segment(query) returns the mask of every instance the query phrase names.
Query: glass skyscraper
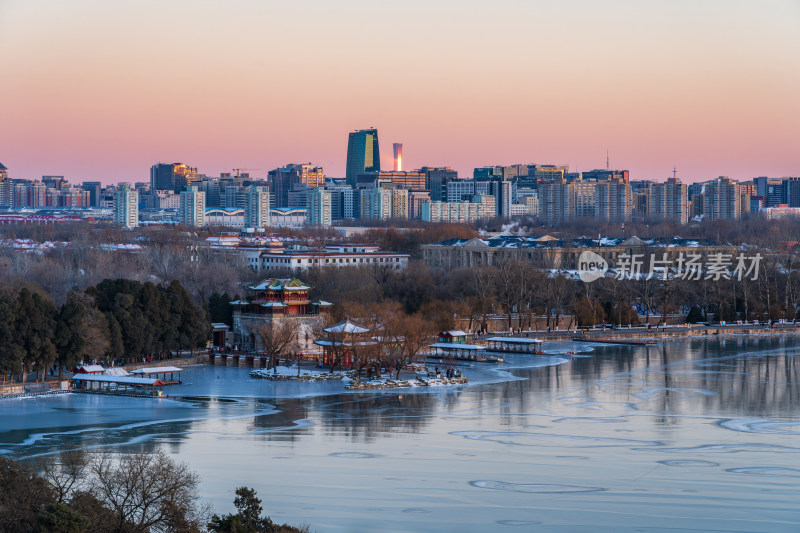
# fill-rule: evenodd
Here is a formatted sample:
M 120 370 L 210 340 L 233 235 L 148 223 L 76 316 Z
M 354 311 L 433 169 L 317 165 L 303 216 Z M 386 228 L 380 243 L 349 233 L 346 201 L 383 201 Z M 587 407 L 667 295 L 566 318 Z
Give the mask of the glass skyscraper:
M 349 134 L 346 169 L 346 180 L 349 185 L 355 186 L 358 175 L 365 172 L 376 172 L 380 171 L 380 158 L 378 138 L 378 133 L 376 129 L 369 129 L 353 131 Z

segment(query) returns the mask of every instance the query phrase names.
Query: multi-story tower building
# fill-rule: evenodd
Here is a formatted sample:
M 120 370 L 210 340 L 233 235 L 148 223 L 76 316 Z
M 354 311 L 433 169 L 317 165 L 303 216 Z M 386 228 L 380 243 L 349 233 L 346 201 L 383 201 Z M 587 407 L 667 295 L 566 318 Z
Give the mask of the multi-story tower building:
M 539 214 L 547 226 L 554 226 L 567 221 L 574 217 L 574 184 L 570 183 L 564 178 L 560 178 L 549 182 L 543 182 L 539 184 Z
M 631 215 L 632 197 L 630 184 L 618 178 L 613 178 L 608 181 L 598 182 L 596 188 L 595 202 L 596 206 L 595 218 L 610 223 L 622 223 L 630 221 Z
M 594 180 L 577 180 L 572 183 L 572 190 L 574 198 L 573 202 L 574 218 L 594 218 L 596 215 L 596 196 L 597 182 Z
M 197 169 L 181 163 L 175 163 L 169 164 L 157 163 L 151 167 L 151 190 L 170 190 L 176 192 L 183 191 L 186 187 L 197 179 Z
M 391 190 L 391 218 L 396 218 L 405 219 L 409 218 L 409 193 L 408 189 L 396 188 Z
M 290 192 L 294 190 L 305 190 L 316 187 L 321 187 L 325 185 L 325 176 L 322 167 L 317 167 L 309 163 L 304 164 L 289 164 L 281 168 L 271 170 L 268 174 L 268 178 L 271 188 L 273 207 L 294 207 L 299 205 L 290 203 Z
M 609 181 L 613 179 L 619 180 L 625 183 L 629 183 L 630 179 L 629 172 L 628 170 L 616 170 L 597 169 L 581 173 L 584 180 L 591 179 L 598 181 Z
M 773 207 L 782 204 L 791 204 L 788 195 L 788 185 L 786 180 L 781 178 L 758 177 L 753 180 L 755 188 L 755 196 L 764 197 L 764 207 Z
M 179 216 L 182 223 L 187 226 L 202 227 L 205 223 L 205 194 L 199 190 L 197 186 L 188 186 L 185 190 L 180 193 L 180 201 Z
M 650 186 L 650 196 L 649 217 L 654 220 L 669 220 L 684 224 L 688 223 L 689 215 L 689 207 L 688 186 L 684 184 L 677 178 L 669 178 L 665 183 L 652 183 Z
M 409 191 L 408 194 L 409 214 L 409 218 L 420 219 L 422 216 L 422 205 L 426 203 L 430 203 L 431 200 L 429 191 Z
M 7 167 L 5 167 L 1 162 L 0 165 L 0 180 L 3 180 L 8 179 Z
M 394 171 L 398 171 L 398 172 L 403 170 L 403 160 L 402 162 L 403 144 L 401 143 L 393 143 L 394 159 Z
M 361 189 L 361 219 L 370 219 L 385 220 L 391 217 L 392 209 L 392 189 L 380 187 L 373 187 L 371 188 Z
M 252 185 L 248 188 L 247 199 L 247 206 L 245 210 L 245 227 L 261 228 L 270 226 L 270 195 L 268 187 Z
M 332 222 L 332 193 L 322 187 L 317 187 L 312 189 L 309 195 L 309 204 L 307 214 L 308 224 L 316 226 L 330 226 Z
M 449 167 L 422 167 L 419 171 L 425 173 L 426 177 L 426 184 L 425 189 L 430 191 L 431 195 L 431 201 L 445 201 L 447 197 L 446 187 L 448 182 L 459 179 L 457 171 L 453 170 Z M 463 180 L 467 182 L 472 180 Z
M 451 203 L 466 201 L 470 201 L 472 197 L 476 194 L 475 186 L 476 182 L 471 180 L 451 180 L 446 183 L 446 196 L 435 201 L 443 201 Z M 431 193 L 431 197 L 433 200 L 433 190 Z
M 355 187 L 358 176 L 365 172 L 378 172 L 381 170 L 380 165 L 380 155 L 377 129 L 371 129 L 359 130 L 349 133 L 346 167 L 346 179 L 348 184 Z
M 115 224 L 128 228 L 134 228 L 138 226 L 138 209 L 139 195 L 137 190 L 131 188 L 129 184 L 125 183 L 121 183 L 114 192 L 114 201 L 113 206 L 114 220 Z
M 735 220 L 741 218 L 741 196 L 739 188 L 739 183 L 724 176 L 722 176 L 717 179 L 705 184 L 704 189 L 704 219 L 708 221 L 719 220 Z
M 88 181 L 82 183 L 81 188 L 84 190 L 89 192 L 89 201 L 91 206 L 95 207 L 99 207 L 100 205 L 102 186 L 101 182 L 95 181 Z
M 5 177 L 0 179 L 0 208 L 9 208 L 14 207 L 14 185 L 11 179 Z

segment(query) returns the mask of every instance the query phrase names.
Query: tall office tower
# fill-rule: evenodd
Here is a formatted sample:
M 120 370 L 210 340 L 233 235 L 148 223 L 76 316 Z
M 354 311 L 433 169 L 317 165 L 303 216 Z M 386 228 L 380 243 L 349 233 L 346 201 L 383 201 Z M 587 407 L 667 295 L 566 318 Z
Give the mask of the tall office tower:
M 270 195 L 268 187 L 255 185 L 248 188 L 247 197 L 247 206 L 245 210 L 245 227 L 260 228 L 270 226 Z
M 652 183 L 650 186 L 650 194 L 649 217 L 654 220 L 669 220 L 683 224 L 687 224 L 689 219 L 688 190 L 688 186 L 684 184 L 677 178 L 669 178 L 665 183 Z
M 426 177 L 426 184 L 425 189 L 431 191 L 431 201 L 446 201 L 446 186 L 449 181 L 458 179 L 458 172 L 449 167 L 422 167 L 419 171 L 425 173 Z
M 599 220 L 611 223 L 622 223 L 630 221 L 631 217 L 632 196 L 630 184 L 618 178 L 612 178 L 611 180 L 598 182 L 596 186 L 595 203 L 596 209 L 595 214 L 595 218 Z
M 365 130 L 359 130 L 349 133 L 346 168 L 346 179 L 348 184 L 355 187 L 358 176 L 365 172 L 380 172 L 380 156 L 378 138 L 378 133 L 376 129 L 367 129 Z
M 3 180 L 8 178 L 7 167 L 5 167 L 1 162 L 0 165 L 0 180 Z
M 539 208 L 540 216 L 547 226 L 555 226 L 563 222 L 570 220 L 574 217 L 574 184 L 570 183 L 564 178 L 560 178 L 555 180 L 547 182 L 543 182 L 539 184 Z
M 121 183 L 115 191 L 114 194 L 113 211 L 115 224 L 128 228 L 134 228 L 138 226 L 138 212 L 139 194 L 135 189 L 131 189 L 130 185 L 126 183 Z
M 441 201 L 451 203 L 466 201 L 470 201 L 476 193 L 475 186 L 476 182 L 471 180 L 451 180 L 446 183 L 446 193 L 443 198 L 435 201 Z M 431 199 L 433 202 L 433 192 L 431 192 Z
M 717 179 L 705 184 L 704 191 L 703 208 L 704 220 L 708 221 L 719 220 L 735 220 L 741 218 L 741 197 L 739 189 L 739 183 L 724 176 L 722 176 Z
M 177 193 L 182 191 L 193 182 L 197 180 L 197 169 L 181 163 L 175 163 L 169 164 L 157 163 L 151 167 L 151 190 L 169 190 Z
M 594 218 L 596 209 L 595 199 L 597 186 L 596 180 L 578 180 L 573 182 L 572 192 L 574 197 L 573 202 L 574 216 L 577 218 Z
M 403 150 L 403 143 L 393 143 L 394 161 L 394 171 L 399 172 L 403 170 L 402 154 Z
M 188 186 L 185 190 L 180 193 L 180 199 L 179 216 L 182 223 L 187 226 L 202 227 L 205 222 L 205 194 L 199 190 L 197 186 Z
M 322 187 L 325 185 L 325 175 L 322 167 L 317 167 L 309 163 L 304 164 L 288 164 L 283 167 L 269 171 L 268 176 L 268 180 L 270 184 L 272 207 L 305 207 L 305 203 L 301 205 L 293 204 L 289 201 L 289 192 L 295 190 L 301 190 L 309 188 Z
M 513 194 L 515 189 L 511 181 L 495 179 L 490 182 L 489 194 L 495 197 L 496 207 L 496 216 L 501 217 L 511 217 L 511 206 L 513 203 Z
M 781 178 L 758 177 L 753 180 L 755 185 L 755 196 L 759 196 L 764 198 L 764 203 L 765 207 L 773 207 L 782 204 L 791 204 L 789 197 L 789 188 L 786 178 Z
M 89 192 L 90 199 L 89 202 L 92 207 L 100 207 L 100 205 L 102 186 L 101 182 L 93 181 L 82 182 L 81 189 Z
M 322 187 L 317 187 L 311 190 L 309 197 L 309 202 L 307 214 L 307 224 L 317 226 L 330 226 L 332 222 L 332 202 L 331 191 L 326 190 Z
M 42 181 L 46 187 L 54 189 L 60 189 L 68 184 L 66 180 L 65 180 L 64 176 L 42 176 Z
M 417 190 L 425 190 L 426 184 L 426 174 L 420 171 L 404 172 L 406 171 L 380 171 L 382 172 L 361 173 L 356 180 L 356 186 L 361 187 L 366 186 L 370 187 L 382 184 L 390 184 L 394 186 Z
M 545 164 L 547 165 L 533 164 L 528 166 L 527 175 L 529 180 L 544 181 L 548 181 L 565 177 L 565 175 L 569 170 L 569 166 L 564 164 L 560 165 Z
M 796 177 L 788 177 L 786 178 L 782 178 L 783 183 L 784 195 L 785 201 L 781 203 L 786 203 L 789 207 L 800 207 L 800 178 Z M 769 207 L 773 207 L 768 196 L 765 203 Z
M 12 180 L 5 177 L 0 179 L 0 208 L 10 208 L 14 207 L 14 186 Z

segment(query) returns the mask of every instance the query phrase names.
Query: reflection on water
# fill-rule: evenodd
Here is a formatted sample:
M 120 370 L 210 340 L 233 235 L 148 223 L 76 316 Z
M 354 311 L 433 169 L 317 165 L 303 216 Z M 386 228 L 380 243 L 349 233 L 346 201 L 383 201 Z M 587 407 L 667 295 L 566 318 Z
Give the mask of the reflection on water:
M 168 389 L 172 399 L 162 400 L 75 395 L 0 402 L 0 450 L 22 458 L 79 445 L 118 452 L 164 448 L 197 470 L 203 480 L 202 492 L 219 511 L 229 511 L 234 488 L 246 484 L 258 489 L 266 511 L 278 521 L 308 522 L 315 531 L 491 531 L 497 528 L 542 531 L 625 531 L 679 529 L 689 531 L 796 531 L 800 516 L 796 503 L 800 494 L 799 388 L 797 379 L 800 339 L 790 336 L 694 339 L 643 347 L 550 343 L 551 356 L 507 356 L 504 365 L 463 368 L 471 383 L 463 387 L 344 393 L 341 383 L 300 383 L 251 380 L 246 368 L 194 367 L 184 370 L 186 384 Z M 570 359 L 555 354 L 582 349 L 588 352 Z

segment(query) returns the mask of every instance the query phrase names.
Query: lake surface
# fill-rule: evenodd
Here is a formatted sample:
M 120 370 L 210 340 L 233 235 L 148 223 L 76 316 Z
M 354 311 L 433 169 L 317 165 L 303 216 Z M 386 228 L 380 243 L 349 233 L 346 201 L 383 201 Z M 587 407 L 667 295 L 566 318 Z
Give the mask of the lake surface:
M 183 371 L 184 385 L 166 388 L 172 399 L 161 400 L 74 394 L 35 399 L 0 401 L 0 453 L 21 457 L 52 453 L 77 444 L 119 452 L 163 449 L 200 473 L 202 495 L 219 512 L 231 512 L 234 488 L 245 484 L 258 490 L 265 512 L 278 522 L 307 523 L 316 532 L 405 531 L 546 531 L 550 532 L 739 531 L 800 531 L 800 339 L 791 336 L 731 337 L 667 342 L 654 347 L 639 347 L 546 343 L 551 352 L 586 349 L 580 356 L 505 356 L 506 364 L 463 368 L 470 385 L 346 393 L 341 383 L 284 383 L 250 379 L 248 368 L 196 366 Z

